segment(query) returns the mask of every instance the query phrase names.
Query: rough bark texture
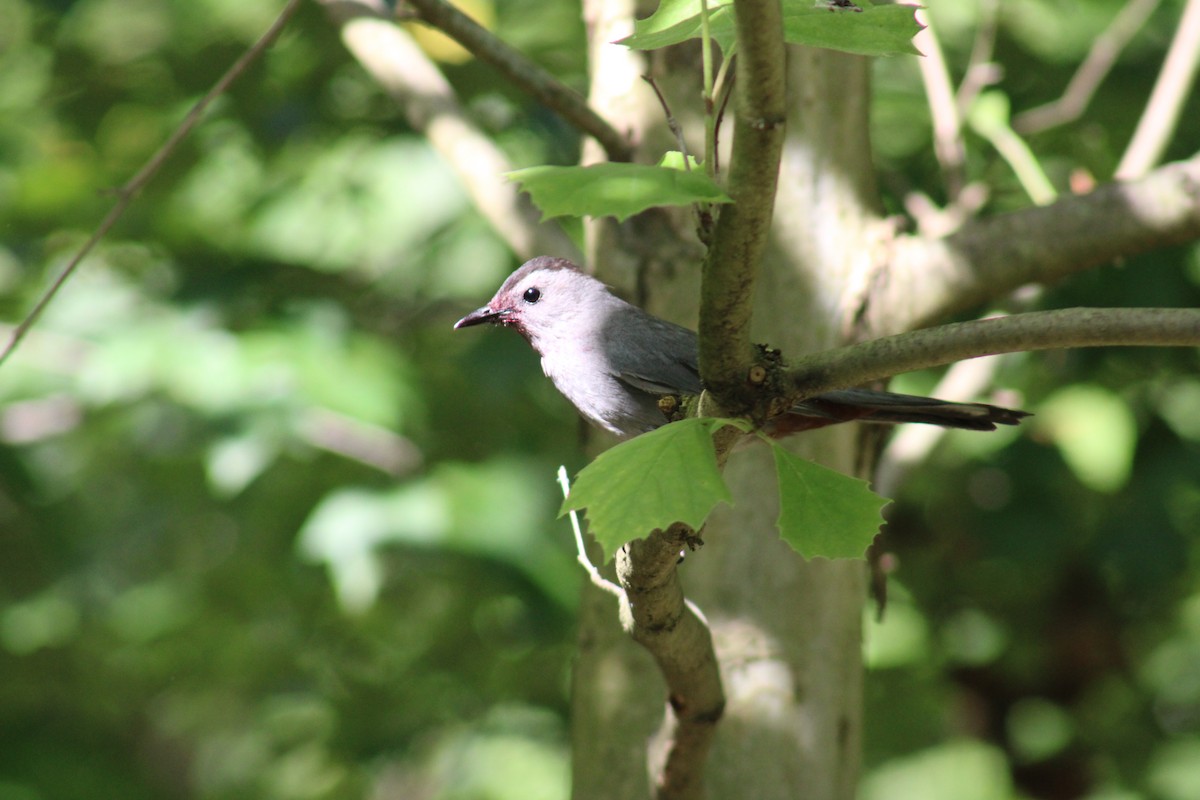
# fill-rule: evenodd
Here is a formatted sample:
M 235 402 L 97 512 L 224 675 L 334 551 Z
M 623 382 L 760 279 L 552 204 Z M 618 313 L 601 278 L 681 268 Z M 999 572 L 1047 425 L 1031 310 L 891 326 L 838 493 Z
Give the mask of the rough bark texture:
M 709 798 L 850 800 L 855 794 L 861 746 L 861 619 L 867 579 L 861 562 L 804 562 L 780 541 L 774 526 L 777 504 L 771 460 L 765 449 L 752 447 L 734 454 L 726 472 L 738 505 L 719 509 L 704 532 L 705 546 L 680 566 L 683 587 L 711 622 L 728 702 L 707 771 Z M 753 337 L 796 353 L 837 343 L 851 328 L 857 275 L 870 273 L 872 254 L 862 244 L 879 224 L 873 213 L 870 156 L 866 140 L 867 66 L 866 60 L 792 51 L 789 129 L 776 214 L 776 237 L 762 275 Z M 661 721 L 666 695 L 652 660 L 619 630 L 613 600 L 589 588 L 585 597 L 573 697 L 574 795 L 577 799 L 650 796 L 647 744 Z M 663 216 L 659 225 L 594 226 L 588 256 L 603 277 L 654 312 L 694 326 L 700 253 L 687 240 L 688 218 Z M 635 141 L 656 137 L 660 119 L 632 102 L 639 89 L 612 77 L 630 69 L 619 62 L 638 54 L 614 53 L 608 43 L 619 37 L 599 19 L 622 13 L 615 3 L 597 2 L 588 8 L 596 67 L 591 101 L 617 125 L 633 128 Z M 850 470 L 855 462 L 854 430 L 832 430 L 797 440 L 806 454 L 832 466 Z M 668 85 L 663 91 L 682 105 L 699 96 Z
M 880 273 L 864 305 L 863 328 L 880 335 L 921 326 L 978 305 L 1029 283 L 1053 283 L 1096 266 L 1156 248 L 1193 241 L 1200 235 L 1200 153 L 1188 159 L 1161 167 L 1135 181 L 1107 183 L 1084 195 L 1065 195 L 1053 204 L 970 220 L 947 238 L 933 240 L 909 235 L 895 239 L 886 274 Z
M 712 623 L 726 683 L 727 709 L 708 770 L 712 797 L 847 799 L 854 797 L 860 763 L 862 662 L 860 621 L 866 594 L 866 573 L 861 562 L 803 561 L 779 541 L 774 527 L 777 505 L 771 459 L 760 449 L 736 453 L 725 471 L 738 505 L 718 511 L 705 533 L 706 546 L 684 574 L 685 586 Z M 850 329 L 859 275 L 870 272 L 873 252 L 864 244 L 879 224 L 874 214 L 874 190 L 867 137 L 868 63 L 863 59 L 792 48 L 789 54 L 789 118 L 778 192 L 772 250 L 763 267 L 756 306 L 754 337 L 795 354 L 836 344 Z M 797 437 L 788 444 L 806 456 L 847 472 L 856 462 L 854 429 L 841 428 Z

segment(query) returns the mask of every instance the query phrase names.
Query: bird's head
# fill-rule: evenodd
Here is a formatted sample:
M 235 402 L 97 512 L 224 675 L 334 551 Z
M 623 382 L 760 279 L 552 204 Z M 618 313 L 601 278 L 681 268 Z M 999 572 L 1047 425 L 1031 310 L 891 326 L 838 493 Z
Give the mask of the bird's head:
M 488 323 L 514 328 L 541 353 L 544 343 L 554 339 L 580 333 L 580 318 L 593 308 L 599 315 L 612 297 L 604 285 L 565 259 L 542 256 L 528 261 L 510 275 L 488 303 L 459 320 L 454 327 L 458 329 Z

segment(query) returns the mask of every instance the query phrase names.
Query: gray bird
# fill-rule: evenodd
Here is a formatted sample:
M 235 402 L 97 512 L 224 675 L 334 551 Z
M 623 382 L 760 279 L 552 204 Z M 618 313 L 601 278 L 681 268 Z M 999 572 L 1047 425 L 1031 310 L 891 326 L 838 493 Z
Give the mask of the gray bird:
M 528 261 L 511 274 L 489 302 L 456 322 L 455 329 L 488 323 L 514 328 L 541 357 L 543 371 L 586 420 L 625 439 L 664 425 L 666 419 L 657 402 L 663 395 L 697 395 L 703 390 L 699 374 L 697 338 L 695 332 L 653 316 L 615 296 L 607 286 L 564 259 L 541 256 Z M 960 403 L 860 388 L 825 393 L 805 399 L 776 421 L 776 434 L 849 421 L 892 423 L 917 422 L 973 430 L 995 430 L 996 424 L 1015 425 L 1028 413 L 980 403 Z

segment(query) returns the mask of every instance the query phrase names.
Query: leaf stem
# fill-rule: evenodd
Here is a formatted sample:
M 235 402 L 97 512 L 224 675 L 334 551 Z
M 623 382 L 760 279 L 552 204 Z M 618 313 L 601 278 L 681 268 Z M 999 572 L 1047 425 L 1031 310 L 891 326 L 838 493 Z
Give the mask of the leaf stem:
M 569 514 L 577 550 L 577 560 L 583 567 L 594 585 L 620 599 L 625 599 L 624 590 L 616 584 L 604 578 L 588 557 L 577 511 L 571 508 Z M 557 474 L 557 479 L 563 492 L 564 500 L 569 496 L 570 488 L 569 477 L 565 467 L 560 464 Z

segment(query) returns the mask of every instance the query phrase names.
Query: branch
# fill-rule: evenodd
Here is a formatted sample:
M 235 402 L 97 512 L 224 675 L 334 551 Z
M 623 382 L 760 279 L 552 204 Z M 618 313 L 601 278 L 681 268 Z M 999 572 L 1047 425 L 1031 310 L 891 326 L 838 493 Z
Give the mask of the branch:
M 1140 119 L 1132 141 L 1124 154 L 1116 172 L 1116 178 L 1123 179 L 1139 177 L 1158 161 L 1176 128 L 1180 112 L 1188 99 L 1200 59 L 1200 0 L 1189 0 L 1177 28 L 1163 67 L 1156 82 L 1146 109 Z
M 749 331 L 754 283 L 772 219 L 786 119 L 785 55 L 782 34 L 782 15 L 779 0 L 740 0 L 734 6 L 739 64 L 736 111 L 727 191 L 734 203 L 722 207 L 703 267 L 700 309 L 699 360 L 702 378 L 722 406 L 737 411 L 752 404 L 746 392 L 746 378 L 752 355 Z
M 299 5 L 299 0 L 289 0 L 266 32 L 226 71 L 212 88 L 193 106 L 179 126 L 133 177 L 116 191 L 117 201 L 86 242 L 75 254 L 25 317 L 13 330 L 8 342 L 0 353 L 0 366 L 6 361 L 85 258 L 115 224 L 182 142 L 200 122 L 209 105 L 222 94 L 246 71 L 277 38 Z
M 846 388 L 914 370 L 944 365 L 965 359 L 1011 352 L 1102 346 L 1200 346 L 1200 309 L 1113 309 L 1079 308 L 1025 313 L 1004 317 L 956 323 L 891 336 L 806 356 L 798 361 L 787 375 L 798 400 L 835 389 Z
M 412 128 L 426 136 L 433 147 L 455 172 L 474 205 L 502 239 L 523 260 L 548 252 L 568 258 L 579 256 L 575 245 L 557 225 L 540 221 L 540 214 L 514 185 L 503 180 L 502 175 L 513 168 L 502 151 L 465 114 L 450 84 L 405 31 L 389 20 L 387 8 L 380 0 L 318 0 L 340 27 L 344 45 L 372 77 L 402 107 Z
M 1058 99 L 1023 112 L 1013 119 L 1013 129 L 1024 135 L 1036 133 L 1073 121 L 1083 114 L 1100 84 L 1108 74 L 1121 52 L 1158 6 L 1161 0 L 1130 0 L 1107 28 L 1094 42 L 1088 53 L 1072 77 L 1063 93 Z
M 557 113 L 572 126 L 598 140 L 612 161 L 629 161 L 632 151 L 630 143 L 593 110 L 579 93 L 563 84 L 547 71 L 493 35 L 473 20 L 443 0 L 406 0 L 407 4 L 418 10 L 421 20 L 443 32 L 481 60 L 495 67 L 509 81 Z
M 1088 194 L 1064 196 L 1052 204 L 971 221 L 946 238 L 903 237 L 894 242 L 888 270 L 874 289 L 863 325 L 868 332 L 884 327 L 872 318 L 873 308 L 902 309 L 903 316 L 887 320 L 890 330 L 909 329 L 995 299 L 1025 284 L 1052 282 L 1094 266 L 1147 251 L 1200 238 L 1200 154 L 1188 160 L 1161 167 L 1138 181 L 1106 184 Z
M 1002 70 L 992 61 L 997 37 L 1000 0 L 980 0 L 978 13 L 979 20 L 964 76 L 955 95 L 956 107 L 960 118 L 965 115 L 983 90 L 989 86 L 999 83 L 1002 77 Z
M 651 775 L 655 775 L 655 793 L 659 800 L 680 800 L 703 797 L 703 768 L 725 704 L 718 663 L 709 628 L 696 608 L 685 600 L 676 567 L 681 551 L 696 544 L 697 537 L 689 527 L 678 522 L 665 530 L 656 530 L 645 538 L 630 542 L 617 554 L 617 574 L 629 601 L 622 605 L 622 621 L 634 640 L 651 652 L 667 684 L 669 709 L 657 737 L 657 758 L 652 754 Z
M 962 135 L 962 119 L 959 113 L 941 45 L 935 33 L 930 15 L 922 8 L 918 12 L 925 27 L 914 37 L 914 45 L 926 56 L 917 60 L 929 107 L 933 129 L 934 151 L 946 185 L 948 201 L 955 202 L 964 184 L 965 147 Z

